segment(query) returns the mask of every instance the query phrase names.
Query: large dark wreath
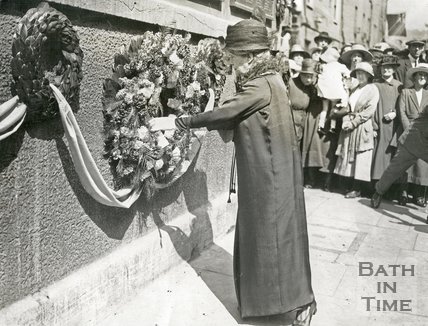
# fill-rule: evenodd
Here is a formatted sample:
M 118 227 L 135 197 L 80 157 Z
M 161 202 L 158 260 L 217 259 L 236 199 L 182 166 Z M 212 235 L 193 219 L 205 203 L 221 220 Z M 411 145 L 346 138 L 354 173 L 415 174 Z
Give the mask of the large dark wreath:
M 46 120 L 59 114 L 58 106 L 49 85 L 51 83 L 58 87 L 61 92 L 69 102 L 77 98 L 80 82 L 83 76 L 82 71 L 83 53 L 79 45 L 79 39 L 68 18 L 62 13 L 42 2 L 37 8 L 33 8 L 27 11 L 20 21 L 13 37 L 11 69 L 13 78 L 12 89 L 12 94 L 18 96 L 28 107 L 26 120 L 31 122 Z

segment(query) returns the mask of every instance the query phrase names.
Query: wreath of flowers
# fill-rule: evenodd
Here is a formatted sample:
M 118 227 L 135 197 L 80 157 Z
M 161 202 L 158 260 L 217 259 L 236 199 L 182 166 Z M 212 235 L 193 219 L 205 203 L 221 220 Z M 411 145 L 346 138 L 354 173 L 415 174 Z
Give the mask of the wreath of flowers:
M 209 98 L 209 87 L 214 90 L 217 103 L 225 82 L 225 67 L 222 60 L 223 54 L 220 42 L 214 39 L 204 39 L 196 46 L 190 45 L 190 35 L 183 36 L 178 34 L 147 32 L 141 36 L 133 37 L 128 48 L 122 47 L 119 53 L 114 56 L 113 75 L 104 82 L 103 106 L 105 141 L 105 156 L 109 161 L 113 175 L 115 189 L 143 186 L 147 197 L 151 197 L 157 184 L 165 184 L 172 180 L 174 173 L 185 159 L 192 142 L 197 139 L 189 132 L 174 130 L 162 132 L 151 132 L 147 127 L 148 121 L 154 117 L 173 115 L 193 115 L 203 111 Z
M 47 4 L 42 2 L 37 8 L 33 8 L 27 11 L 20 21 L 13 36 L 11 68 L 13 79 L 11 90 L 14 96 L 18 95 L 20 100 L 27 105 L 27 121 L 40 121 L 49 119 L 59 114 L 57 102 L 49 85 L 51 83 L 58 87 L 68 101 L 74 100 L 79 91 L 80 82 L 83 76 L 82 71 L 83 53 L 79 45 L 79 39 L 71 23 L 66 16 Z

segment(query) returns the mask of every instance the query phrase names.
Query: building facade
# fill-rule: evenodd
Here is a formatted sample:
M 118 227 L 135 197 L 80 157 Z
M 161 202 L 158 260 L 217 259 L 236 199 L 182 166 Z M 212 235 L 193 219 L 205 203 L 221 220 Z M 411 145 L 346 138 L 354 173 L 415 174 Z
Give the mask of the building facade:
M 359 1 L 345 0 L 296 0 L 295 4 L 296 12 L 293 16 L 292 29 L 293 36 L 292 42 L 298 43 L 307 48 L 314 46 L 314 37 L 321 32 L 328 32 L 330 36 L 336 40 L 338 47 L 345 43 L 360 43 L 366 46 L 370 46 L 382 40 L 385 36 L 386 31 L 385 26 L 386 18 L 387 0 L 363 0 Z

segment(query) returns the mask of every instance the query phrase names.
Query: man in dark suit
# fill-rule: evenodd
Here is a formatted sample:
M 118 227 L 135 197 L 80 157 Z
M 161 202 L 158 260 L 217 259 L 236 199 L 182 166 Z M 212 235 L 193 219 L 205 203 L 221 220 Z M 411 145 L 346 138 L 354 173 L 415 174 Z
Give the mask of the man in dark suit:
M 416 67 L 420 63 L 426 62 L 425 61 L 422 55 L 424 51 L 425 42 L 418 40 L 412 40 L 405 43 L 408 47 L 407 51 L 404 51 L 402 56 L 399 60 L 399 66 L 396 71 L 396 79 L 403 83 L 404 88 L 408 88 L 412 86 L 412 82 L 406 77 L 406 72 L 411 68 Z

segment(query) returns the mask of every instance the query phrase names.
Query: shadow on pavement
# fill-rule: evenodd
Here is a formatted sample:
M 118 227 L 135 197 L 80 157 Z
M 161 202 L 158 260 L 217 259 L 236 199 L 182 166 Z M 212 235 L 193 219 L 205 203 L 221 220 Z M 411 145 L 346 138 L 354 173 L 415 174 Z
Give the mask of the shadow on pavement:
M 416 221 L 424 223 L 428 223 L 428 218 L 425 219 L 415 214 L 411 211 L 413 208 L 405 206 L 399 206 L 395 205 L 391 202 L 383 201 L 380 206 L 381 207 L 375 210 L 379 211 L 383 215 L 395 221 L 390 221 L 390 223 L 398 224 L 408 226 L 414 227 L 415 231 L 424 233 L 428 233 L 428 225 L 424 225 L 412 223 L 403 219 L 396 215 L 390 214 L 393 213 L 408 216 Z M 370 200 L 366 199 L 362 199 L 358 201 L 366 206 L 370 206 Z

